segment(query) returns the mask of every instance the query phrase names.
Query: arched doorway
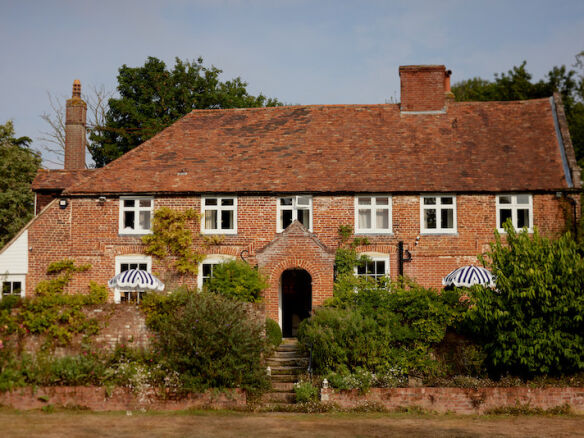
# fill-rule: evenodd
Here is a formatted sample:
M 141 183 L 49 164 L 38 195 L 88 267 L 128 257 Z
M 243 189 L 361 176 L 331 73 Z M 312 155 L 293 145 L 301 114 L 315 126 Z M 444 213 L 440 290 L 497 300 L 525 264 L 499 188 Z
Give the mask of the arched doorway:
M 280 281 L 280 321 L 284 337 L 296 337 L 298 326 L 302 320 L 310 316 L 312 308 L 312 279 L 309 273 L 302 269 L 288 269 L 282 273 Z

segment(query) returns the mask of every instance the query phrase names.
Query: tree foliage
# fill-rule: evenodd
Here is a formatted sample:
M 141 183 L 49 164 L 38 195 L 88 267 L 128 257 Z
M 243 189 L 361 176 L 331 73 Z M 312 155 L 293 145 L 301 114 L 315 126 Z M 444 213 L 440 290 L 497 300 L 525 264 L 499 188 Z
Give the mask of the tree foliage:
M 496 232 L 494 241 L 483 259 L 497 277 L 497 290 L 477 286 L 471 291 L 473 305 L 467 314 L 466 322 L 470 330 L 484 346 L 488 363 L 494 373 L 509 373 L 527 377 L 540 374 L 562 375 L 584 370 L 584 259 L 577 243 L 567 234 L 554 241 L 541 236 L 535 231 L 531 237 L 526 230 L 517 233 L 508 221 L 504 226 L 507 235 L 505 240 Z
M 168 69 L 163 61 L 150 56 L 142 67 L 121 66 L 117 77 L 119 97 L 110 99 L 104 129 L 89 136 L 91 141 L 89 148 L 97 167 L 101 167 L 139 145 L 194 109 L 205 109 L 272 106 L 281 104 L 275 99 L 269 99 L 262 95 L 254 96 L 247 93 L 247 84 L 238 77 L 223 82 L 218 78 L 223 71 L 213 66 L 209 67 L 204 66 L 202 57 L 192 61 L 183 61 L 176 57 L 174 68 Z
M 212 276 L 205 285 L 206 291 L 213 293 L 220 294 L 232 299 L 248 302 L 260 302 L 262 299 L 261 292 L 269 285 L 264 278 L 258 271 L 243 261 L 234 260 L 215 265 Z
M 41 160 L 37 154 L 28 147 L 32 139 L 27 137 L 15 138 L 12 120 L 0 126 L 0 248 L 12 238 L 33 216 L 34 202 L 34 196 L 31 190 L 31 184 L 40 166 Z
M 554 66 L 547 74 L 545 78 L 536 82 L 532 82 L 532 76 L 527 70 L 525 61 L 519 66 L 515 66 L 506 73 L 495 74 L 495 79 L 491 81 L 480 78 L 475 78 L 464 80 L 453 85 L 452 90 L 457 101 L 500 101 L 521 100 L 548 97 L 558 91 L 561 95 L 564 106 L 575 153 L 580 165 L 584 165 L 584 51 L 576 55 L 576 62 L 573 70 L 563 66 Z

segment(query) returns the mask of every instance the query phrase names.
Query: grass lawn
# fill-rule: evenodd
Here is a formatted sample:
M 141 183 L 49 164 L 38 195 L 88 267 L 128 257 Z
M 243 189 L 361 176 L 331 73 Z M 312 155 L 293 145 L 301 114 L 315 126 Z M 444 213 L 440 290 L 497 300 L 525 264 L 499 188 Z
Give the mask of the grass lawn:
M 405 436 L 409 438 L 428 437 L 584 437 L 584 416 L 476 416 L 397 414 L 370 414 L 338 413 L 316 414 L 280 413 L 256 413 L 223 411 L 135 412 L 128 416 L 126 412 L 100 413 L 84 411 L 60 410 L 50 413 L 35 411 L 19 411 L 3 408 L 0 412 L 0 436 L 5 437 L 100 437 L 254 437 L 333 437 L 337 438 L 352 437 L 370 437 Z

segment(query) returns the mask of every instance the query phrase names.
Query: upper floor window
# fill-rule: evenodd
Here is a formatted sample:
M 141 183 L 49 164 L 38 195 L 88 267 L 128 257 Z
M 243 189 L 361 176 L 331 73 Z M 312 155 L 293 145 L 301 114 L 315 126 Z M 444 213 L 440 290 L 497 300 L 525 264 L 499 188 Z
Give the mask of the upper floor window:
M 456 233 L 456 196 L 421 196 L 421 233 Z
M 392 200 L 391 196 L 359 196 L 355 198 L 355 211 L 356 233 L 392 233 Z
M 360 277 L 369 278 L 378 281 L 382 278 L 389 276 L 389 255 L 378 253 L 363 253 L 362 255 L 367 256 L 368 260 L 361 265 L 355 268 L 355 274 Z
M 287 228 L 294 220 L 297 220 L 305 226 L 308 230 L 312 231 L 312 196 L 292 196 L 290 197 L 283 197 L 278 199 L 278 216 L 277 231 L 280 232 Z
M 201 221 L 202 227 L 202 233 L 207 234 L 217 233 L 218 234 L 235 234 L 237 231 L 237 198 L 233 197 L 204 197 L 202 200 L 202 212 L 203 220 Z
M 151 222 L 153 214 L 153 209 L 154 201 L 152 197 L 120 197 L 120 209 L 119 232 L 121 234 L 147 234 L 151 232 Z
M 198 288 L 202 289 L 204 285 L 213 275 L 214 269 L 218 264 L 235 260 L 235 257 L 228 255 L 222 255 L 218 254 L 216 255 L 211 255 L 207 257 L 199 264 L 197 282 Z
M 529 194 L 517 194 L 515 195 L 501 195 L 497 196 L 496 204 L 497 216 L 497 227 L 499 231 L 503 231 L 503 224 L 510 218 L 515 229 L 521 229 L 525 227 L 531 232 L 533 228 L 533 217 L 532 196 Z

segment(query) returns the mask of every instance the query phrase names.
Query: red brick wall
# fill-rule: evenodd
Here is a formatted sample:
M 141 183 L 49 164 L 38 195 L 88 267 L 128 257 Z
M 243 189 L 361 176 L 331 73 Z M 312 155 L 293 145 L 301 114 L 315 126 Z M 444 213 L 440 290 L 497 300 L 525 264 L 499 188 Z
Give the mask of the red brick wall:
M 314 305 L 319 303 L 332 294 L 332 254 L 339 244 L 338 225 L 354 225 L 354 198 L 350 196 L 313 196 L 314 238 L 302 233 L 297 233 L 280 242 L 280 250 L 262 255 L 262 250 L 279 235 L 276 231 L 276 196 L 239 196 L 238 201 L 238 235 L 226 235 L 220 245 L 204 247 L 202 239 L 196 239 L 199 250 L 208 254 L 229 254 L 237 256 L 247 249 L 246 258 L 251 264 L 258 264 L 270 278 L 270 287 L 266 294 L 266 305 L 271 316 L 277 306 L 277 291 L 280 273 L 287 268 L 302 267 L 310 273 L 313 281 Z M 118 236 L 119 218 L 119 199 L 109 198 L 102 204 L 95 198 L 72 198 L 64 211 L 55 204 L 36 219 L 29 229 L 29 273 L 27 281 L 27 295 L 31 294 L 37 282 L 44 278 L 48 263 L 71 256 L 79 263 L 89 263 L 93 266 L 88 272 L 77 274 L 71 285 L 70 291 L 86 291 L 90 279 L 104 285 L 115 273 L 115 257 L 119 255 L 144 253 L 140 236 Z M 370 245 L 359 247 L 359 251 L 381 252 L 390 255 L 390 275 L 395 277 L 398 271 L 397 244 L 401 240 L 412 255 L 412 262 L 404 264 L 404 273 L 426 286 L 440 287 L 442 278 L 453 269 L 468 263 L 476 263 L 476 256 L 488 249 L 488 242 L 493 241 L 493 231 L 496 226 L 495 195 L 457 195 L 457 233 L 446 235 L 421 235 L 420 230 L 420 196 L 395 195 L 393 199 L 393 235 L 368 235 Z M 565 228 L 564 200 L 556 198 L 554 194 L 537 194 L 533 196 L 534 224 L 544 235 L 557 235 Z M 192 208 L 200 212 L 200 197 L 155 197 L 155 208 L 166 206 L 178 209 Z M 164 266 L 153 258 L 153 271 L 168 281 Z M 193 231 L 198 236 L 201 228 L 198 224 Z M 183 280 L 195 286 L 195 278 Z
M 505 388 L 481 388 L 477 389 L 463 388 L 450 388 L 424 387 L 422 388 L 372 388 L 365 394 L 361 394 L 358 390 L 340 391 L 330 389 L 322 389 L 321 399 L 345 408 L 354 408 L 367 403 L 377 403 L 389 410 L 393 410 L 403 407 L 418 407 L 428 410 L 442 413 L 451 412 L 457 414 L 483 414 L 488 411 L 497 408 L 528 406 L 532 409 L 549 409 L 568 404 L 575 413 L 584 413 L 584 388 L 573 387 L 555 388 L 529 388 L 525 387 Z
M 210 391 L 203 393 L 191 393 L 180 397 L 174 394 L 161 395 L 159 390 L 155 388 L 146 388 L 141 391 L 134 392 L 127 388 L 114 388 L 109 394 L 104 387 L 80 387 L 46 387 L 24 388 L 0 393 L 0 405 L 22 410 L 39 409 L 49 404 L 56 407 L 87 408 L 96 411 L 112 411 L 145 409 L 152 410 L 181 410 L 202 408 L 213 409 L 231 409 L 246 406 L 246 393 L 240 389 L 226 390 L 220 392 Z
M 400 105 L 401 111 L 435 111 L 442 110 L 445 105 L 445 66 L 401 66 L 399 71 L 401 86 L 401 100 Z

